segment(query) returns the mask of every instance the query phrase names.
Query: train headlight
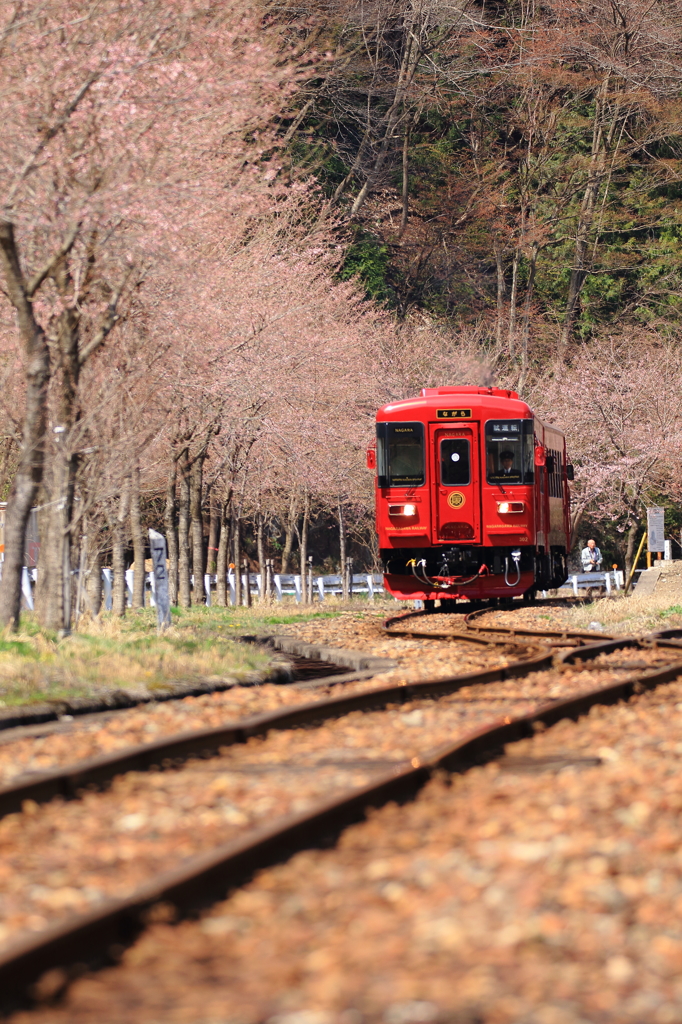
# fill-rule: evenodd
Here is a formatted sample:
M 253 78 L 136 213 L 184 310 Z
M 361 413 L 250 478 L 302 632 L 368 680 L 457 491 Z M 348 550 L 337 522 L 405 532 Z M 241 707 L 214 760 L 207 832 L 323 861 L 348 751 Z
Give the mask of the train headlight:
M 415 504 L 406 504 L 404 505 L 389 505 L 388 509 L 389 515 L 393 516 L 397 515 L 404 516 L 415 516 L 417 513 L 417 509 Z
M 525 508 L 524 502 L 520 501 L 505 501 L 503 502 L 498 502 L 497 507 L 498 513 L 504 514 L 513 513 L 520 513 L 524 512 Z

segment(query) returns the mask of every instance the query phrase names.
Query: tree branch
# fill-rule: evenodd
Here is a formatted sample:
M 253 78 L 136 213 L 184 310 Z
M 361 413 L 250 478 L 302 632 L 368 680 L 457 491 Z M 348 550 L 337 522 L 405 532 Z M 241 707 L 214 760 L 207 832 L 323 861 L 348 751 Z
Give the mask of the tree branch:
M 0 262 L 3 267 L 8 296 L 17 313 L 21 329 L 25 339 L 31 336 L 33 332 L 34 322 L 32 306 L 26 291 L 25 281 L 19 259 L 14 232 L 14 225 L 9 221 L 0 219 Z
M 81 226 L 80 222 L 72 227 L 58 251 L 46 263 L 40 271 L 39 271 L 30 279 L 25 288 L 25 292 L 28 298 L 32 298 L 39 287 L 55 268 L 61 259 L 70 251 L 74 244 L 78 235 Z
M 120 298 L 132 270 L 128 270 L 112 297 L 108 306 L 104 321 L 95 335 L 78 353 L 78 360 L 79 366 L 83 366 L 86 361 L 91 357 L 104 342 L 119 319 L 117 309 Z
M 96 71 L 91 73 L 79 89 L 73 98 L 66 106 L 58 119 L 45 133 L 31 154 L 26 160 L 20 172 L 5 201 L 6 208 L 11 204 L 23 180 L 28 176 L 40 154 L 54 137 L 60 132 L 92 86 L 102 75 L 104 71 Z

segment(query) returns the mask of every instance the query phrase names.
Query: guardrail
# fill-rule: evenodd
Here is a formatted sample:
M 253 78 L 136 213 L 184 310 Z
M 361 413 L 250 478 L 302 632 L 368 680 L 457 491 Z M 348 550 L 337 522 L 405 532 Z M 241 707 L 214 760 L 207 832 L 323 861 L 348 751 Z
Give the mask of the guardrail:
M 302 598 L 301 574 L 272 574 L 272 597 L 280 603 L 284 597 L 294 597 L 298 604 Z M 372 602 L 376 594 L 384 595 L 383 576 L 379 574 L 353 574 L 349 596 L 364 596 Z M 313 576 L 313 598 L 321 602 L 331 596 L 343 596 L 343 581 L 340 575 Z M 22 575 L 22 605 L 29 610 L 34 610 L 34 588 L 38 570 L 24 568 Z M 242 594 L 246 592 L 247 585 L 252 596 L 260 598 L 264 596 L 263 574 L 259 573 L 243 573 L 241 577 Z M 103 604 L 107 611 L 112 609 L 113 574 L 111 568 L 102 568 Z M 145 572 L 145 603 L 155 608 L 155 578 L 153 572 Z M 216 574 L 204 574 L 204 592 L 207 605 L 211 605 L 217 579 Z M 135 569 L 128 569 L 125 574 L 127 607 L 131 607 Z M 229 604 L 236 605 L 236 581 L 234 573 L 227 573 Z M 192 575 L 190 579 L 192 587 L 195 579 Z
M 572 587 L 574 595 L 578 596 L 580 590 L 589 590 L 597 588 L 604 588 L 609 595 L 613 590 L 618 591 L 624 587 L 624 573 L 619 570 L 612 570 L 607 572 L 595 572 L 571 574 L 563 585 Z
M 598 572 L 570 574 L 560 588 L 571 588 L 576 597 L 580 592 L 602 588 L 608 594 L 622 590 L 624 585 L 624 573 L 620 569 L 607 572 Z M 293 597 L 298 604 L 302 598 L 301 574 L 272 574 L 272 597 L 280 603 L 284 597 Z M 350 596 L 364 596 L 371 602 L 377 594 L 384 595 L 383 576 L 379 574 L 353 574 Z M 343 581 L 341 575 L 324 575 L 313 578 L 313 600 L 323 601 L 330 597 L 341 597 L 343 593 Z M 34 610 L 33 590 L 38 570 L 24 568 L 22 575 L 22 605 L 29 610 Z M 250 594 L 260 599 L 264 596 L 263 574 L 259 573 L 241 574 L 242 593 L 246 592 L 247 580 Z M 106 610 L 111 610 L 112 604 L 113 574 L 111 568 L 102 568 L 103 602 Z M 146 596 L 145 603 L 155 608 L 155 578 L 153 572 L 145 572 L 145 588 Z M 211 605 L 217 581 L 216 574 L 204 574 L 205 604 Z M 131 607 L 134 579 L 134 569 L 128 569 L 125 574 L 127 607 Z M 235 573 L 228 573 L 227 577 L 229 605 L 234 606 L 236 602 Z M 542 590 L 542 595 L 546 597 L 548 592 Z

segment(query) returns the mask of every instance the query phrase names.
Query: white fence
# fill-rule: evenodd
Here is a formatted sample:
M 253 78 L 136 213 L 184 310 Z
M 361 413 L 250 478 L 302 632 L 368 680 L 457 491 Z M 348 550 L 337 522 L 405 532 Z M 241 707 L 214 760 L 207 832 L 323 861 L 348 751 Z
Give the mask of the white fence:
M 624 587 L 624 573 L 618 569 L 613 571 L 573 574 L 562 584 L 562 588 L 570 587 L 577 597 L 581 590 L 604 588 L 607 595 Z M 301 574 L 272 574 L 272 597 L 280 603 L 284 597 L 294 597 L 298 604 L 302 598 Z M 362 596 L 371 601 L 375 595 L 384 596 L 383 576 L 379 574 L 353 574 L 351 596 Z M 331 596 L 341 597 L 343 593 L 342 577 L 338 574 L 313 577 L 313 600 L 322 601 Z M 24 568 L 22 574 L 22 605 L 32 611 L 34 607 L 33 587 L 37 577 L 37 569 Z M 262 599 L 264 587 L 262 573 L 241 574 L 241 585 L 242 595 L 246 593 L 247 581 L 251 596 Z M 111 611 L 113 578 L 111 568 L 102 568 L 103 602 L 106 609 Z M 217 576 L 213 574 L 204 574 L 205 603 L 211 606 L 217 582 Z M 145 576 L 146 604 L 155 607 L 155 576 L 149 571 Z M 127 605 L 131 607 L 134 579 L 134 570 L 130 569 L 125 572 Z M 229 605 L 235 606 L 235 575 L 231 572 L 227 576 Z M 190 582 L 193 587 L 193 575 Z
M 292 574 L 272 574 L 272 597 L 280 603 L 285 596 L 293 596 L 298 604 L 302 601 L 301 576 Z M 351 596 L 364 596 L 371 601 L 376 594 L 384 595 L 383 576 L 375 574 L 354 574 L 352 578 Z M 342 596 L 343 590 L 341 575 L 313 577 L 313 600 L 323 601 L 330 596 Z M 37 578 L 37 569 L 24 568 L 22 575 L 22 602 L 24 607 L 30 610 L 34 608 L 33 586 Z M 244 596 L 248 584 L 250 595 L 261 599 L 264 595 L 263 574 L 241 574 L 241 589 Z M 112 604 L 113 574 L 111 568 L 102 568 L 103 602 L 106 610 L 111 610 Z M 204 589 L 206 605 L 211 605 L 217 583 L 217 576 L 213 574 L 204 574 Z M 145 577 L 146 604 L 155 607 L 155 578 L 153 572 L 146 572 Z M 129 569 L 125 574 L 127 607 L 131 607 L 135 570 Z M 227 576 L 229 605 L 236 605 L 235 575 L 230 572 Z M 189 579 L 193 587 L 194 576 Z
M 618 569 L 606 572 L 594 572 L 575 574 L 571 575 L 563 585 L 565 587 L 570 586 L 575 596 L 579 596 L 579 591 L 603 587 L 608 595 L 614 590 L 619 591 L 624 587 L 624 573 Z

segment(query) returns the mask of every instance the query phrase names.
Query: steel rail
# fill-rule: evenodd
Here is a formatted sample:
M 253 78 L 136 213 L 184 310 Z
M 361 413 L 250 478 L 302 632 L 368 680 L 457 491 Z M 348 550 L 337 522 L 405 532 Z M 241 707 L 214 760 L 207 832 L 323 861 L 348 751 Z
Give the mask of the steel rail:
M 595 635 L 593 631 L 543 629 L 539 630 L 523 627 L 492 625 L 474 625 L 474 619 L 493 610 L 489 608 L 482 608 L 465 614 L 462 622 L 465 630 L 419 630 L 410 629 L 402 630 L 393 628 L 394 625 L 406 620 L 430 617 L 434 613 L 418 610 L 391 617 L 384 622 L 384 628 L 387 633 L 394 635 L 406 635 L 424 638 L 428 637 L 461 640 L 465 642 L 480 642 L 489 644 L 513 642 L 515 637 L 525 637 L 541 641 L 548 638 L 560 641 L 552 646 L 565 646 L 575 641 L 581 644 L 595 642 Z M 497 640 L 493 637 L 486 637 L 487 633 L 507 635 L 508 639 Z M 615 639 L 612 635 L 599 632 L 598 636 L 604 640 Z
M 309 725 L 344 715 L 355 710 L 369 710 L 382 708 L 391 703 L 403 703 L 416 698 L 445 696 L 469 685 L 502 681 L 552 667 L 553 655 L 547 648 L 531 658 L 507 665 L 435 680 L 391 685 L 303 704 L 250 717 L 232 723 L 174 734 L 152 742 L 124 748 L 113 753 L 92 758 L 67 766 L 21 778 L 0 790 L 0 816 L 20 810 L 25 799 L 43 803 L 57 797 L 74 798 L 83 789 L 100 787 L 119 774 L 162 767 L 171 768 L 191 756 L 205 757 L 214 753 L 221 747 L 244 743 L 251 737 L 263 736 L 272 729 L 289 729 Z
M 102 697 L 59 698 L 47 703 L 0 710 L 0 742 L 12 740 L 12 731 L 39 729 L 43 727 L 53 727 L 58 730 L 64 715 L 91 721 L 96 716 L 108 716 L 146 704 L 167 702 L 219 692 L 243 686 L 253 686 L 271 683 L 304 687 L 334 685 L 370 677 L 397 667 L 397 662 L 391 659 L 368 655 L 364 652 L 311 644 L 286 635 L 265 634 L 261 635 L 242 634 L 232 637 L 234 641 L 267 646 L 276 654 L 284 655 L 284 660 L 273 659 L 267 672 L 252 673 L 256 678 L 226 680 L 222 682 L 187 684 L 177 683 L 170 687 L 152 692 L 113 690 Z M 327 670 L 327 674 L 300 682 L 294 678 L 301 668 Z
M 566 641 L 576 640 L 583 646 L 592 647 L 596 644 L 611 643 L 615 645 L 612 649 L 634 645 L 668 648 L 682 648 L 682 628 L 672 628 L 659 630 L 646 634 L 614 636 L 606 633 L 589 631 L 569 631 L 535 630 L 511 626 L 473 626 L 466 620 L 493 610 L 485 607 L 466 614 L 463 620 L 468 629 L 472 631 L 471 637 L 464 631 L 435 631 L 397 630 L 392 628 L 393 624 L 416 618 L 429 618 L 433 613 L 422 610 L 413 611 L 390 617 L 384 621 L 383 626 L 386 635 L 442 638 L 475 642 L 474 637 L 481 633 L 481 643 L 513 644 L 515 636 L 535 638 L 539 640 L 549 637 Z M 508 640 L 483 637 L 484 632 L 506 633 L 510 636 Z M 554 645 L 550 642 L 547 646 L 568 646 L 560 642 Z M 527 648 L 531 645 L 521 643 L 515 645 Z
M 563 639 L 576 639 L 593 643 L 595 638 L 595 631 L 571 630 L 561 630 L 543 629 L 539 630 L 521 627 L 494 625 L 480 626 L 472 621 L 494 609 L 484 608 L 469 612 L 464 618 L 464 623 L 467 629 L 486 632 L 504 632 L 513 635 L 537 637 L 549 637 Z M 600 632 L 599 637 L 605 640 L 616 639 L 612 635 Z
M 32 987 L 47 970 L 61 970 L 62 987 L 86 968 L 114 962 L 143 929 L 154 904 L 171 903 L 179 916 L 198 911 L 249 879 L 258 870 L 286 859 L 299 850 L 332 842 L 348 824 L 362 820 L 367 810 L 393 800 L 404 802 L 413 798 L 437 768 L 458 773 L 501 756 L 505 745 L 534 735 L 539 726 L 549 727 L 566 718 L 576 720 L 596 705 L 612 705 L 682 676 L 682 661 L 543 705 L 534 712 L 502 720 L 471 733 L 455 743 L 442 745 L 417 757 L 368 784 L 316 805 L 311 811 L 287 817 L 200 855 L 146 883 L 125 899 L 110 900 L 93 912 L 79 915 L 14 944 L 0 958 L 0 1007 L 5 1013 L 31 1001 Z M 608 642 L 568 653 L 583 660 L 615 648 Z M 514 668 L 528 668 L 517 663 Z
M 492 636 L 484 636 L 480 631 L 434 630 L 421 630 L 411 627 L 400 629 L 392 628 L 397 624 L 414 619 L 429 619 L 432 613 L 420 610 L 389 617 L 383 623 L 383 629 L 387 635 L 399 637 L 413 637 L 421 639 L 447 639 L 482 645 L 497 646 L 507 646 L 515 642 Z M 548 645 L 534 645 L 530 642 L 514 643 L 514 646 L 526 649 L 540 646 L 545 647 Z

